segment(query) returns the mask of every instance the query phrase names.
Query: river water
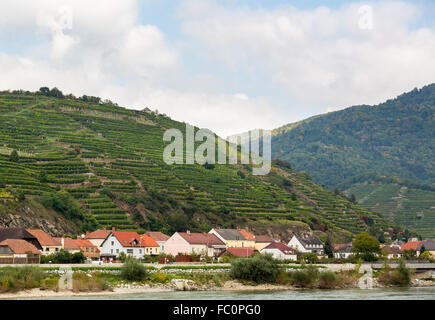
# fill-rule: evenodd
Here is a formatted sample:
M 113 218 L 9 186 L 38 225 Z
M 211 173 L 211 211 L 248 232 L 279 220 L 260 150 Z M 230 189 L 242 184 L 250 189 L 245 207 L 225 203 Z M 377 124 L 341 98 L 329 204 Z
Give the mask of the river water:
M 36 298 L 32 298 L 32 300 L 43 300 L 58 299 L 79 300 L 83 299 L 108 300 L 186 300 L 337 300 L 431 300 L 435 300 L 435 287 L 426 287 L 422 288 L 396 288 L 392 289 L 378 288 L 369 290 L 357 289 L 333 290 L 299 290 L 277 291 L 204 291 L 147 293 L 92 296 L 80 296 L 57 298 L 52 297 Z

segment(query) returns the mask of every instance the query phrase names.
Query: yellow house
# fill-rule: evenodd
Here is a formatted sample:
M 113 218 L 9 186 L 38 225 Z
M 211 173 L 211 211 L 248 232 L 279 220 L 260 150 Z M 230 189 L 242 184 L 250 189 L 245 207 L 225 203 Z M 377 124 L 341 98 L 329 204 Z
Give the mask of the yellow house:
M 211 234 L 215 234 L 221 241 L 225 243 L 226 248 L 255 248 L 255 240 L 250 240 L 245 237 L 241 232 L 235 229 L 212 229 L 208 232 Z
M 267 235 L 259 235 L 255 237 L 255 248 L 257 251 L 261 251 L 262 249 L 266 247 L 274 241 L 272 238 Z
M 45 255 L 53 254 L 61 250 L 62 246 L 61 242 L 53 238 L 42 230 L 36 229 L 27 229 L 27 231 L 37 238 L 42 247 L 42 254 Z

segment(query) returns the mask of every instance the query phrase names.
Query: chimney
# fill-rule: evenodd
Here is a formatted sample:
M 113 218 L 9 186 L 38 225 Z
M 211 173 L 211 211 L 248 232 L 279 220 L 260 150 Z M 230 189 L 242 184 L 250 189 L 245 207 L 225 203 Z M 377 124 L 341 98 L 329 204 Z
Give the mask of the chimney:
M 104 231 L 106 231 L 106 227 L 104 227 Z
M 112 231 L 115 231 L 115 227 L 112 227 Z
M 64 247 L 64 239 L 62 236 L 61 241 L 61 245 L 63 249 Z
M 186 233 L 189 234 L 190 234 L 190 230 L 187 230 Z

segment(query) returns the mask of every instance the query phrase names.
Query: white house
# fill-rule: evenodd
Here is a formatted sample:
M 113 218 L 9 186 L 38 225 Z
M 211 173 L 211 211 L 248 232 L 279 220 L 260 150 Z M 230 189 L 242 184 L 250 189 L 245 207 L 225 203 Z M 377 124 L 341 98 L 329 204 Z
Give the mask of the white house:
M 288 242 L 288 247 L 292 248 L 301 253 L 306 253 L 313 252 L 317 254 L 318 255 L 322 255 L 324 251 L 324 247 L 322 241 L 321 243 L 320 239 L 315 236 L 296 236 L 296 235 Z
M 297 254 L 295 250 L 289 247 L 284 244 L 277 242 L 273 242 L 262 249 L 261 249 L 260 253 L 264 254 L 265 253 L 269 253 L 273 255 L 273 257 L 279 260 L 291 260 L 296 261 L 297 259 Z
M 344 244 L 338 244 L 334 246 L 334 257 L 338 259 L 346 259 L 353 255 L 353 250 L 352 252 L 353 247 L 351 241 L 350 243 Z
M 170 254 L 175 256 L 179 254 L 192 254 L 192 253 L 208 255 L 209 257 L 217 256 L 225 250 L 225 243 L 219 239 L 216 235 L 212 234 L 200 233 L 180 232 L 176 232 L 166 241 L 164 249 L 164 254 Z
M 107 257 L 111 258 L 118 257 L 121 252 L 123 252 L 127 255 L 131 256 L 137 259 L 140 259 L 144 257 L 144 255 L 155 255 L 159 254 L 159 246 L 151 237 L 144 235 L 140 235 L 135 232 L 121 231 L 112 231 L 102 243 L 100 247 L 101 257 Z

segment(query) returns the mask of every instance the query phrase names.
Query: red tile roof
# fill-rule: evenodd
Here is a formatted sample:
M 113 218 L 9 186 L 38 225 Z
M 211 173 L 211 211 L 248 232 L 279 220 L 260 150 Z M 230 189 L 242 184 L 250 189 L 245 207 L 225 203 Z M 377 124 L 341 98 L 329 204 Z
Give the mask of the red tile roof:
M 148 231 L 150 232 L 146 232 L 146 235 L 153 238 L 156 241 L 166 241 L 170 238 L 169 236 L 164 234 L 160 232 L 154 232 Z
M 254 253 L 254 249 L 252 248 L 228 248 L 220 255 L 228 254 L 228 253 L 234 256 L 241 257 L 249 257 L 253 255 Z
M 6 246 L 10 248 L 15 254 L 24 254 L 28 252 L 30 252 L 34 254 L 41 254 L 41 252 L 32 244 L 24 240 L 20 239 L 7 239 L 1 242 L 0 241 L 0 246 Z
M 238 229 L 238 230 L 246 239 L 251 241 L 255 241 L 255 237 L 254 234 L 253 234 L 248 231 L 244 229 Z
M 85 247 L 94 247 L 97 253 L 98 252 L 100 251 L 97 246 L 96 246 L 91 242 L 89 240 L 83 239 L 78 239 L 74 241 L 79 248 Z
M 105 230 L 97 230 L 89 233 L 88 231 L 86 234 L 85 239 L 104 239 L 113 231 L 104 229 Z
M 220 240 L 215 234 L 203 233 L 193 233 L 179 232 L 179 235 L 185 239 L 189 244 L 198 244 L 219 245 L 225 245 L 225 243 Z
M 113 235 L 118 239 L 122 246 L 127 247 L 159 247 L 159 244 L 152 238 L 146 235 L 139 235 L 139 234 L 135 232 L 123 231 L 112 231 Z M 136 241 L 136 244 L 133 244 L 134 241 Z
M 408 242 L 402 245 L 400 249 L 402 251 L 409 250 L 413 249 L 411 250 L 417 250 L 418 245 L 422 242 L 420 241 L 411 241 L 413 242 Z
M 283 253 L 287 255 L 293 254 L 292 255 L 296 254 L 296 251 L 286 245 L 279 242 L 273 242 L 269 244 L 269 245 L 262 249 L 262 250 L 267 249 L 271 249 L 275 248 L 279 250 Z
M 38 239 L 39 243 L 43 246 L 59 246 L 59 243 L 53 238 L 42 230 L 38 229 L 26 229 L 26 230 Z
M 76 243 L 74 239 L 68 238 L 63 238 L 64 242 L 64 244 L 63 249 L 68 250 L 78 250 L 80 249 Z M 62 238 L 55 238 L 56 241 L 61 245 Z

